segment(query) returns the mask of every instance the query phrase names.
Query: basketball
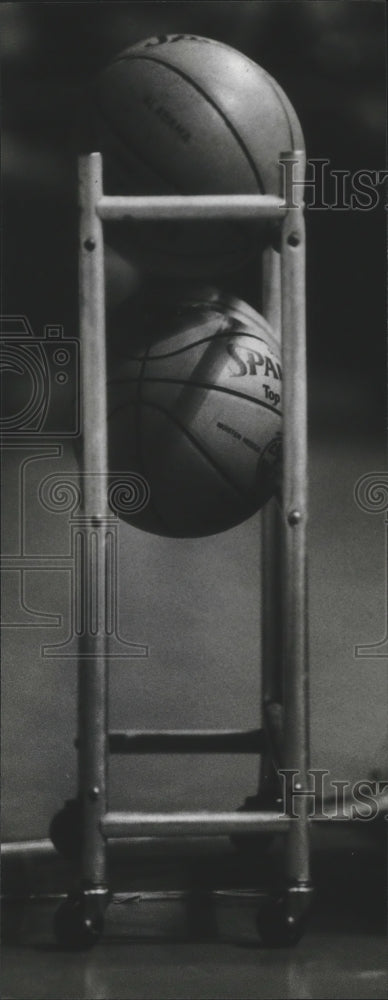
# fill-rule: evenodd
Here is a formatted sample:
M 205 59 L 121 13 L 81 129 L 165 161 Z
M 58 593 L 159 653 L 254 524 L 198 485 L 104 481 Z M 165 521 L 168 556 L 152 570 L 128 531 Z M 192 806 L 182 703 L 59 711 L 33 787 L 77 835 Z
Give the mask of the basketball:
M 204 290 L 202 294 L 176 302 L 168 302 L 148 315 L 147 329 L 139 334 L 139 346 L 129 349 L 111 365 L 108 388 L 109 469 L 111 474 L 134 473 L 144 478 L 149 501 L 143 510 L 127 515 L 124 509 L 119 511 L 121 517 L 141 529 L 169 537 L 199 537 L 220 532 L 239 524 L 257 511 L 275 492 L 280 472 L 282 375 L 278 347 L 268 323 L 250 305 L 213 290 Z
M 294 109 L 278 83 L 257 64 L 230 46 L 209 39 L 188 35 L 171 35 L 146 39 L 120 53 L 101 73 L 95 87 L 94 98 L 98 144 L 104 158 L 104 187 L 108 194 L 184 194 L 281 193 L 282 179 L 279 157 L 285 151 L 303 148 L 303 135 Z M 259 243 L 258 229 L 249 223 L 198 221 L 189 224 L 182 222 L 127 222 L 110 226 L 108 242 L 114 241 L 121 252 L 135 253 L 139 264 L 146 269 L 159 273 L 205 277 L 217 273 L 225 273 L 245 264 Z M 265 229 L 261 226 L 261 239 L 265 239 Z

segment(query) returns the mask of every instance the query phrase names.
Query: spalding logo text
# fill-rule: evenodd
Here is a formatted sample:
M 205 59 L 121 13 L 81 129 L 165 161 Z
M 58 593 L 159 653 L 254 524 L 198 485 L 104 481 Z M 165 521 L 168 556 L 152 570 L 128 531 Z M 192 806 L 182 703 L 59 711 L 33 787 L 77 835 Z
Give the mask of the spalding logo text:
M 268 355 L 264 355 L 257 351 L 252 349 L 239 346 L 232 342 L 227 345 L 228 352 L 237 364 L 237 371 L 230 366 L 229 370 L 231 377 L 260 374 L 257 369 L 264 367 L 264 372 L 260 373 L 266 376 L 272 375 L 274 379 L 282 380 L 282 373 L 280 364 L 273 360 Z

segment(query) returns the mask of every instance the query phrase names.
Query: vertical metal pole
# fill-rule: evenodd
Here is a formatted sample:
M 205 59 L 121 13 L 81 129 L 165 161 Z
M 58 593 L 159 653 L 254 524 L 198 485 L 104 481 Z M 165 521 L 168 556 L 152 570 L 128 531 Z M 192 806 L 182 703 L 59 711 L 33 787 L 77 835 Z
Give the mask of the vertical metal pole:
M 280 344 L 281 338 L 281 273 L 280 264 L 281 262 L 280 253 L 271 246 L 268 246 L 263 253 L 263 311 L 264 315 L 271 327 L 276 338 Z
M 82 480 L 84 507 L 83 525 L 86 538 L 81 553 L 83 563 L 81 600 L 85 606 L 94 601 L 94 611 L 85 610 L 84 626 L 81 630 L 78 686 L 79 746 L 79 790 L 82 803 L 83 825 L 83 848 L 82 875 L 84 884 L 92 888 L 103 885 L 105 880 L 105 843 L 100 830 L 100 822 L 106 810 L 107 714 L 107 661 L 105 615 L 107 482 L 106 378 L 105 339 L 104 260 L 102 224 L 96 213 L 96 203 L 102 195 L 102 164 L 100 154 L 95 153 L 79 158 L 80 233 L 79 263 L 80 319 L 83 413 L 83 471 Z
M 281 549 L 282 521 L 277 501 L 274 497 L 262 510 L 262 548 L 261 553 L 262 575 L 261 597 L 262 607 L 261 617 L 262 651 L 261 679 L 263 725 L 268 734 L 266 714 L 266 707 L 270 702 L 282 702 L 282 634 Z M 277 340 L 281 343 L 281 280 L 280 255 L 271 245 L 263 252 L 263 312 L 272 329 Z M 263 799 L 273 799 L 277 793 L 276 762 L 272 758 L 271 748 L 267 748 L 262 755 L 260 772 L 259 795 Z
M 281 588 L 280 565 L 281 519 L 276 501 L 272 500 L 262 511 L 262 600 L 263 672 L 263 697 L 265 701 L 279 699 L 279 675 L 282 657 L 280 641 L 281 631 Z M 263 252 L 263 311 L 280 345 L 281 341 L 281 281 L 280 254 L 270 247 Z
M 303 204 L 288 209 L 282 228 L 282 307 L 284 402 L 283 514 L 284 526 L 284 607 L 283 616 L 284 638 L 284 696 L 285 718 L 284 744 L 285 754 L 284 767 L 298 771 L 296 784 L 303 790 L 307 788 L 307 771 L 309 764 L 307 634 L 307 588 L 306 555 L 307 499 L 307 401 L 305 323 L 305 233 Z M 293 821 L 287 838 L 286 859 L 286 874 L 289 884 L 302 886 L 310 880 L 308 823 L 307 818 L 309 802 L 305 795 L 297 799 L 298 820 Z M 296 161 L 293 176 L 302 185 L 305 172 L 305 156 L 298 151 L 288 156 Z M 289 206 L 297 199 L 291 188 L 292 178 L 286 170 L 286 201 Z

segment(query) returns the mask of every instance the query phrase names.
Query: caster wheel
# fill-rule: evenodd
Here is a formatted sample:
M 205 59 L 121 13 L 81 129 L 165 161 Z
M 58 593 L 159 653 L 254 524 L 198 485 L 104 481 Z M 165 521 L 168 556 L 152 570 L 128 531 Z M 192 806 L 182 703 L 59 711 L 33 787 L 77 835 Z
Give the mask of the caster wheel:
M 54 916 L 54 931 L 57 942 L 61 948 L 69 950 L 87 950 L 94 946 L 102 935 L 104 927 L 104 915 L 89 904 L 82 894 L 76 897 L 68 897 L 61 905 Z
M 292 914 L 286 904 L 286 898 L 282 897 L 277 899 L 272 898 L 268 899 L 260 911 L 257 919 L 257 923 L 260 939 L 263 946 L 273 948 L 295 946 L 300 940 L 303 934 L 305 926 L 305 920 L 303 916 L 296 916 Z
M 51 840 L 59 854 L 67 860 L 71 860 L 76 861 L 80 859 L 82 852 L 82 826 L 81 803 L 77 798 L 66 802 L 64 808 L 54 816 L 51 822 L 49 832 Z
M 247 852 L 251 855 L 253 854 L 258 857 L 265 854 L 270 848 L 273 842 L 274 834 L 270 833 L 239 833 L 231 835 L 230 840 L 233 846 L 241 853 Z M 246 798 L 244 804 L 237 809 L 238 812 L 256 812 L 269 807 L 268 801 L 262 802 L 257 796 L 250 796 Z

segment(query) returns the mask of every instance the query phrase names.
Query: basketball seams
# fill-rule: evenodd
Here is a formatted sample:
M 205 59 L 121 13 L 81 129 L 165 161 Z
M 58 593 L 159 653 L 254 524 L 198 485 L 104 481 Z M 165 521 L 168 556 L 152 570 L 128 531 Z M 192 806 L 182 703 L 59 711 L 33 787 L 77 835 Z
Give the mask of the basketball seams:
M 220 137 L 224 129 L 225 138 L 233 139 L 245 164 L 254 177 L 259 190 L 264 190 L 263 172 L 255 154 L 255 148 L 251 151 L 252 142 L 250 133 L 244 134 L 243 121 L 235 121 L 235 116 L 227 104 L 223 106 L 214 86 L 210 87 L 210 93 L 194 68 L 177 65 L 169 60 L 173 41 L 181 51 L 177 58 L 180 63 L 187 42 L 198 45 L 210 44 L 236 55 L 235 49 L 224 43 L 215 40 L 183 35 L 182 37 L 166 36 L 155 49 L 149 47 L 143 42 L 118 54 L 111 64 L 119 67 L 119 80 L 127 65 L 130 79 L 137 72 L 136 67 L 143 64 L 144 68 L 140 78 L 146 73 L 146 63 L 154 64 L 154 74 L 160 66 L 160 73 L 166 74 L 166 87 L 174 95 L 174 79 L 181 80 L 189 99 L 191 93 L 197 96 L 218 116 Z M 148 173 L 150 183 L 168 192 L 187 193 L 182 188 L 179 176 L 172 181 L 168 174 L 168 163 L 163 163 L 156 168 L 151 159 L 152 150 L 143 149 L 137 138 L 136 130 L 132 133 L 130 154 L 126 149 L 124 118 L 112 120 L 109 110 L 104 104 L 102 90 L 96 88 L 96 103 L 102 126 L 107 131 L 112 147 L 116 146 L 122 174 L 133 168 L 139 175 Z M 206 247 L 187 247 L 181 240 L 177 248 L 169 246 L 166 257 L 166 269 L 176 266 L 188 269 L 210 266 L 212 260 L 216 259 L 220 270 L 230 270 L 241 255 L 246 258 L 252 250 L 246 232 L 247 242 L 243 246 L 230 248 L 228 239 L 220 241 L 220 246 L 206 253 Z M 243 53 L 237 53 L 258 75 L 259 84 L 261 79 L 267 94 L 266 101 L 277 103 L 284 119 L 284 125 L 290 137 L 283 140 L 284 148 L 304 145 L 299 122 L 294 110 L 282 88 L 266 71 Z M 157 244 L 150 248 L 146 238 L 146 231 L 139 227 L 132 238 L 136 237 L 140 255 L 151 251 L 150 268 L 158 267 L 163 247 Z M 110 87 L 116 87 L 114 74 Z M 233 186 L 233 171 L 230 185 Z M 107 78 L 109 82 L 109 66 Z
M 291 152 L 293 148 L 293 129 L 290 118 L 289 109 L 284 99 L 286 96 L 281 88 L 270 74 L 265 69 L 244 53 L 239 52 L 244 58 L 255 70 L 260 72 L 267 82 L 272 88 L 279 100 L 285 113 L 289 128 L 292 147 Z M 229 52 L 233 52 L 235 54 L 238 50 L 228 44 L 215 39 L 210 39 L 199 36 L 183 36 L 182 39 L 175 40 L 174 36 L 167 36 L 163 44 L 171 44 L 178 45 L 180 40 L 185 43 L 189 42 L 210 43 Z M 126 59 L 131 50 L 127 50 L 122 54 Z M 119 55 L 116 61 L 121 60 Z
M 154 166 L 146 158 L 141 151 L 140 153 L 135 145 L 131 145 L 131 152 L 134 157 L 150 171 L 157 180 L 162 180 L 169 188 L 171 193 L 175 193 L 183 195 L 185 192 L 167 176 L 158 167 L 157 172 Z M 107 114 L 102 108 L 99 96 L 96 101 L 98 112 L 104 125 L 109 135 L 109 131 L 113 135 L 114 141 L 118 142 L 122 148 L 123 159 L 126 160 L 126 143 L 124 138 L 121 133 L 120 129 L 115 125 L 113 125 Z
M 151 354 L 147 357 L 149 361 L 162 360 L 165 358 L 170 358 L 189 351 L 193 348 L 197 347 L 203 344 L 233 337 L 233 331 L 228 332 L 226 331 L 221 333 L 217 333 L 210 336 L 191 343 L 173 351 L 163 354 Z M 248 334 L 241 334 L 241 337 L 252 339 L 266 346 L 267 346 L 266 340 L 262 337 L 246 333 Z
M 266 409 L 282 418 L 282 412 L 269 404 L 263 401 L 239 391 L 210 383 L 201 383 L 191 379 L 181 379 L 164 376 L 160 377 L 147 376 L 143 377 L 143 382 L 148 383 L 158 383 L 184 385 L 200 389 L 204 389 L 227 394 L 258 405 Z M 128 382 L 137 380 L 128 378 Z
M 282 152 L 293 152 L 295 143 L 294 142 L 293 128 L 291 121 L 288 107 L 284 99 L 285 95 L 283 94 L 282 89 L 271 76 L 263 69 L 263 74 L 268 84 L 276 95 L 283 109 L 287 122 L 290 134 L 290 150 L 285 150 Z
M 147 354 L 146 361 L 162 360 L 173 357 L 183 353 L 188 353 L 192 348 L 197 347 L 205 343 L 227 339 L 233 337 L 233 332 L 226 332 L 218 333 L 191 343 L 173 351 L 163 354 Z M 254 334 L 244 333 L 240 335 L 246 339 L 252 339 L 267 347 L 268 344 L 265 338 Z M 125 362 L 129 361 L 134 362 L 139 362 L 143 359 L 144 355 L 133 356 L 125 354 Z M 125 381 L 125 379 L 113 379 L 110 383 Z M 151 345 L 146 349 L 149 351 Z
M 235 139 L 241 151 L 244 155 L 250 167 L 259 189 L 259 193 L 264 193 L 265 187 L 259 171 L 255 162 L 249 150 L 235 127 L 229 120 L 226 114 L 196 81 L 186 74 L 181 69 L 153 56 L 141 54 L 128 54 L 116 60 L 116 62 L 125 61 L 129 60 L 133 62 L 137 60 L 151 62 L 161 66 L 178 76 L 191 86 L 217 113 Z
M 200 443 L 193 433 L 183 424 L 179 420 L 176 416 L 160 404 L 153 401 L 144 400 L 142 405 L 158 411 L 168 418 L 179 430 L 184 436 L 188 438 L 200 454 L 205 458 L 207 463 L 211 466 L 213 470 L 217 472 L 223 480 L 238 496 L 240 500 L 247 501 L 247 494 L 229 477 L 227 473 L 206 450 L 204 446 Z
M 119 146 L 121 156 L 124 164 L 128 164 L 128 168 L 131 169 L 131 158 L 138 160 L 139 165 L 144 167 L 155 180 L 156 186 L 161 181 L 166 185 L 170 193 L 176 193 L 184 196 L 187 192 L 179 186 L 176 182 L 172 183 L 171 179 L 158 166 L 157 171 L 154 166 L 135 145 L 132 138 L 131 155 L 128 159 L 125 140 L 118 127 L 114 126 L 102 108 L 98 97 L 96 101 L 98 113 L 107 133 L 113 137 L 113 142 Z M 207 256 L 212 263 L 214 257 L 214 251 L 204 252 L 202 247 L 198 252 L 187 251 L 180 246 L 176 254 L 180 259 L 185 258 L 189 264 L 198 259 L 202 262 Z M 225 243 L 221 251 L 217 248 L 217 258 L 225 262 L 233 261 L 236 253 L 235 248 L 229 249 Z M 136 237 L 139 242 L 140 250 L 148 250 L 141 242 L 141 231 L 139 240 L 139 232 Z M 242 234 L 242 226 L 238 223 L 234 223 L 235 230 Z M 173 256 L 174 251 L 169 248 L 169 257 Z M 120 166 L 120 172 L 123 177 L 125 173 Z M 244 253 L 248 253 L 250 249 L 246 247 Z M 161 251 L 155 248 L 156 253 Z
M 204 389 L 227 394 L 255 404 L 274 413 L 278 416 L 282 417 L 282 412 L 269 404 L 263 401 L 244 393 L 211 383 L 201 383 L 188 379 L 181 379 L 164 376 L 162 377 L 149 376 L 147 375 L 142 377 L 142 382 L 146 383 L 173 384 L 191 386 L 195 388 Z M 130 376 L 114 380 L 109 384 L 115 384 L 123 382 L 128 383 L 135 383 L 139 380 L 134 376 Z M 149 357 L 146 360 L 150 361 L 154 359 Z
M 191 431 L 182 424 L 174 414 L 155 404 L 151 403 L 156 408 L 158 408 L 165 413 L 175 426 L 179 429 L 181 433 L 189 439 L 199 453 L 203 456 L 214 471 L 230 486 L 242 501 L 246 504 L 247 497 L 245 492 L 239 488 L 237 484 L 229 477 L 227 473 L 206 450 Z
M 162 59 L 141 51 L 135 52 L 129 48 L 115 59 L 115 63 L 122 61 L 139 59 L 146 61 L 151 61 L 175 72 L 194 87 L 220 115 L 235 138 L 246 157 L 258 183 L 264 192 L 264 186 L 254 159 L 244 141 L 235 127 L 229 120 L 226 114 L 201 87 L 201 86 L 180 68 Z M 294 150 L 294 129 L 291 119 L 289 102 L 281 87 L 265 69 L 243 53 L 239 53 L 254 69 L 260 73 L 279 101 L 286 118 L 290 136 L 290 151 Z M 220 48 L 236 53 L 234 48 L 226 44 L 213 39 L 202 39 L 199 35 L 196 39 L 182 37 L 182 42 L 210 42 Z M 300 125 L 295 114 L 296 122 Z M 168 37 L 164 44 L 168 43 Z

